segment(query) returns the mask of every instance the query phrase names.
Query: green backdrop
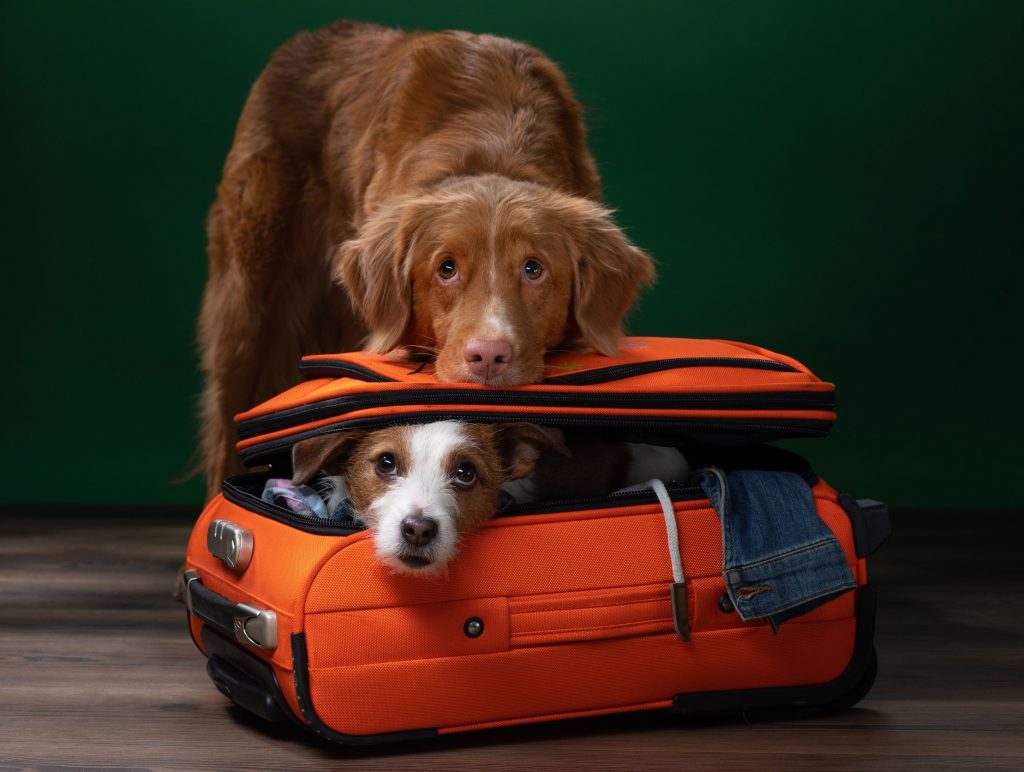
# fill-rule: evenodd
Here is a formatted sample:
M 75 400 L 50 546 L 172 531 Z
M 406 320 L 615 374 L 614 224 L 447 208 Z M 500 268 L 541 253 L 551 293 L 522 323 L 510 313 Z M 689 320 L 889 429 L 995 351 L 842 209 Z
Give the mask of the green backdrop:
M 274 48 L 295 32 L 345 17 L 413 28 L 460 28 L 526 39 L 560 62 L 588 110 L 591 140 L 609 200 L 633 238 L 660 262 L 660 282 L 642 300 L 631 325 L 636 333 L 731 338 L 754 342 L 798 357 L 839 386 L 840 421 L 830 439 L 794 442 L 836 486 L 901 505 L 1020 505 L 1020 438 L 1024 144 L 1024 9 L 1018 2 L 558 2 L 554 0 L 407 2 L 51 2 L 15 0 L 0 10 L 3 303 L 2 445 L 5 501 L 199 501 L 199 482 L 174 482 L 188 468 L 196 434 L 194 404 L 199 385 L 193 344 L 194 322 L 205 272 L 204 220 L 245 94 Z

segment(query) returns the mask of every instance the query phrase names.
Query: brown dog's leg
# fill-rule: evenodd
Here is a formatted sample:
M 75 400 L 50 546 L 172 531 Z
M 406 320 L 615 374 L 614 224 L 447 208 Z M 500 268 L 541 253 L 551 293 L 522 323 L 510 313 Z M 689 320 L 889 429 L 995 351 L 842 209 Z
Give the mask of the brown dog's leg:
M 241 469 L 235 449 L 234 416 L 298 381 L 297 360 L 305 354 L 354 348 L 365 331 L 352 312 L 344 293 L 332 283 L 329 242 L 323 221 L 312 221 L 307 213 L 324 211 L 326 192 L 307 177 L 258 116 L 260 112 L 260 91 L 258 83 L 243 114 L 208 221 L 209 273 L 200 314 L 198 340 L 205 383 L 201 407 L 202 433 L 200 451 L 209 499 L 216 493 L 224 477 Z
M 209 497 L 216 492 L 223 478 L 240 467 L 234 447 L 235 435 L 233 416 L 297 382 L 297 361 L 302 354 L 355 349 L 366 332 L 343 291 L 334 284 L 333 258 L 339 244 L 351 237 L 350 198 L 328 190 L 334 170 L 324 170 L 324 109 L 327 86 L 344 73 L 326 74 L 337 37 L 355 33 L 353 24 L 339 24 L 318 33 L 301 33 L 280 48 L 252 88 L 241 115 L 207 224 L 209 271 L 199 322 L 198 340 L 205 383 L 201 408 L 202 431 L 200 454 Z
M 242 469 L 235 448 L 234 416 L 298 382 L 298 361 L 303 354 L 352 349 L 358 344 L 363 328 L 352 314 L 343 293 L 332 285 L 328 272 L 309 261 L 281 261 L 292 265 L 282 265 L 279 274 L 241 275 L 234 265 L 218 275 L 211 272 L 199 321 L 203 371 L 207 378 L 201 404 L 203 427 L 201 450 L 208 498 L 213 497 L 225 477 Z

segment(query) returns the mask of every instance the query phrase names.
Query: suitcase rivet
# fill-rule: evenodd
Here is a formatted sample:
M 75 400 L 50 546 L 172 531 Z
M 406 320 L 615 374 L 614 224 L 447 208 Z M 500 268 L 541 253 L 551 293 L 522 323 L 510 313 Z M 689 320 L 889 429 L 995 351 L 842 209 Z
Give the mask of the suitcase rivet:
M 472 638 L 477 638 L 484 632 L 484 625 L 483 620 L 478 617 L 473 617 L 465 621 L 464 628 L 464 632 L 467 637 Z
M 735 610 L 734 606 L 728 594 L 722 594 L 718 601 L 718 606 L 723 613 L 729 613 Z

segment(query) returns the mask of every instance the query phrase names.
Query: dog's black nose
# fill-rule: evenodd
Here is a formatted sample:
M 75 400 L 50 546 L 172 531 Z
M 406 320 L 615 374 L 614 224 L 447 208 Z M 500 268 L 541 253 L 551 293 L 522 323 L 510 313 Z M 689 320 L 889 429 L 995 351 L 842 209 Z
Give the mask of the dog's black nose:
M 415 546 L 424 546 L 430 543 L 437 535 L 438 525 L 437 521 L 431 518 L 416 516 L 411 516 L 404 519 L 401 524 L 403 537 L 408 544 Z

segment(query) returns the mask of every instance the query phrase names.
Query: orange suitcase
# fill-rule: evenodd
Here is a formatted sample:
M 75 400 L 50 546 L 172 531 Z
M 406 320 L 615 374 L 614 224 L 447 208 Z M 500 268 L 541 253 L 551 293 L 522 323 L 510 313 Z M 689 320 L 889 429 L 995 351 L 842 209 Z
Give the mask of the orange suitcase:
M 873 645 L 874 591 L 867 583 L 865 558 L 889 532 L 885 506 L 839 495 L 793 454 L 756 443 L 780 437 L 825 435 L 834 418 L 831 388 L 797 362 L 755 347 L 719 341 L 628 339 L 624 357 L 611 359 L 579 350 L 550 358 L 551 377 L 542 384 L 510 390 L 437 383 L 426 369 L 398 359 L 362 354 L 309 357 L 302 364 L 312 379 L 240 416 L 240 452 L 249 464 L 270 464 L 280 477 L 293 442 L 316 433 L 443 417 L 485 421 L 527 420 L 561 426 L 600 425 L 640 439 L 679 443 L 694 464 L 710 461 L 725 469 L 785 469 L 800 473 L 811 487 L 818 514 L 839 541 L 858 588 L 784 624 L 777 633 L 764 621 L 743 622 L 731 607 L 724 582 L 720 521 L 701 489 L 680 481 L 667 486 L 672 507 L 666 511 L 651 488 L 584 500 L 511 506 L 467 538 L 444 579 L 397 576 L 377 561 L 368 534 L 354 522 L 318 522 L 259 499 L 268 471 L 231 477 L 199 518 L 189 542 L 185 580 L 190 630 L 217 688 L 234 702 L 270 720 L 294 720 L 335 742 L 360 744 L 615 712 L 666 708 L 680 713 L 804 705 L 840 707 L 855 703 L 872 686 L 876 664 Z M 674 581 L 666 516 L 674 520 L 685 575 L 684 592 L 670 593 Z
M 655 435 L 681 444 L 746 445 L 787 437 L 825 437 L 835 419 L 833 385 L 819 379 L 798 361 L 751 345 L 727 341 L 662 338 L 626 338 L 619 357 L 605 357 L 585 347 L 552 355 L 545 360 L 550 374 L 542 383 L 513 389 L 499 389 L 464 383 L 438 383 L 429 364 L 414 365 L 404 358 L 360 353 L 306 356 L 299 366 L 307 380 L 237 417 L 240 456 L 246 465 L 286 461 L 293 443 L 317 434 L 353 428 L 370 428 L 390 422 L 453 419 L 473 421 L 523 420 L 559 426 L 583 425 L 651 437 Z

